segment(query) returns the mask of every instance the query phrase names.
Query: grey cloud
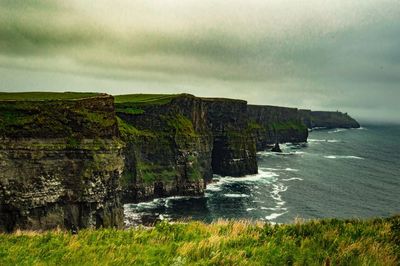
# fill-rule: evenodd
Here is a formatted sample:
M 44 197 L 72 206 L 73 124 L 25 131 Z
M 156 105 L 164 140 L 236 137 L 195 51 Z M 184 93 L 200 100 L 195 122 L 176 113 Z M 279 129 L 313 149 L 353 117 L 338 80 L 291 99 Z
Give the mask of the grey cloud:
M 96 90 L 101 89 L 111 93 L 141 92 L 169 92 L 184 91 L 205 96 L 217 96 L 243 98 L 250 102 L 262 104 L 276 104 L 312 108 L 352 110 L 362 118 L 369 117 L 371 108 L 379 111 L 377 116 L 388 117 L 398 122 L 394 99 L 399 99 L 400 67 L 400 5 L 396 0 L 340 1 L 322 3 L 315 0 L 305 1 L 233 1 L 228 4 L 221 1 L 187 1 L 167 0 L 161 4 L 156 1 L 100 0 L 94 4 L 90 1 L 44 1 L 0 0 L 0 90 L 15 90 L 28 89 L 35 84 L 46 90 Z

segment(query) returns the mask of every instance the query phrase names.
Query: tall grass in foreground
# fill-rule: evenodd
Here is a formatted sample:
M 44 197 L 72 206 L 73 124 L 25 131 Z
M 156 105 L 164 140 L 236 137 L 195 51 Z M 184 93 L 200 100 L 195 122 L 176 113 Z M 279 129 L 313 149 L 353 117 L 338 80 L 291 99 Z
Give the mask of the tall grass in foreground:
M 40 232 L 16 232 L 12 234 L 0 234 L 0 265 L 46 265 L 50 264 L 69 265 L 195 265 L 339 265 L 399 265 L 400 241 L 400 216 L 390 218 L 365 221 L 355 220 L 339 220 L 335 219 L 312 221 L 304 223 L 299 222 L 289 225 L 273 225 L 243 221 L 220 221 L 210 224 L 195 222 L 170 224 L 163 221 L 152 228 L 140 228 L 125 230 L 108 229 L 94 230 L 82 230 L 76 235 L 61 231 Z

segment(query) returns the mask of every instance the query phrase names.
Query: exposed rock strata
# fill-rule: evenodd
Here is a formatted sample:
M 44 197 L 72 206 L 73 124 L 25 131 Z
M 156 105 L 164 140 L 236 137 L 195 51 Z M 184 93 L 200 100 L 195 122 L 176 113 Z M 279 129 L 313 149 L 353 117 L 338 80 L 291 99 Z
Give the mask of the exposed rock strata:
M 276 143 L 284 143 L 289 142 L 294 143 L 307 142 L 308 132 L 306 125 L 302 121 L 299 110 L 295 108 L 291 108 L 272 106 L 267 106 L 249 105 L 248 108 L 249 123 L 255 135 L 257 146 L 257 150 L 264 150 Z
M 256 144 L 249 127 L 248 123 L 247 102 L 242 100 L 222 99 L 203 98 L 207 111 L 207 121 L 211 128 L 213 137 L 212 168 L 214 173 L 223 176 L 241 176 L 249 174 L 256 174 L 258 170 L 257 166 L 256 151 Z
M 212 179 L 211 159 L 212 147 L 212 136 L 206 120 L 206 109 L 200 99 L 190 95 L 182 95 L 164 103 L 152 103 L 140 104 L 133 102 L 127 102 L 116 104 L 118 110 L 117 114 L 119 118 L 122 137 L 128 144 L 125 150 L 124 197 L 124 201 L 139 201 L 150 198 L 174 195 L 198 195 L 204 192 L 206 181 Z M 140 110 L 135 113 L 131 110 Z
M 240 176 L 257 173 L 256 151 L 268 149 L 275 143 L 307 141 L 308 127 L 322 126 L 329 127 L 358 127 L 358 123 L 346 114 L 327 112 L 314 112 L 281 107 L 248 105 L 243 100 L 199 98 L 187 94 L 166 96 L 136 96 L 130 101 L 128 96 L 115 103 L 113 97 L 104 95 L 78 100 L 21 101 L 0 101 L 0 231 L 9 231 L 17 229 L 79 228 L 109 226 L 122 226 L 123 220 L 122 201 L 133 202 L 159 197 L 178 195 L 201 195 L 213 174 L 225 176 Z
M 119 196 L 120 186 L 119 181 L 123 168 L 122 146 L 120 141 L 114 138 L 119 135 L 114 113 L 113 98 L 109 96 L 102 96 L 95 99 L 88 99 L 69 101 L 23 102 L 8 101 L 0 103 L 1 136 L 0 141 L 0 231 L 11 231 L 17 229 L 49 229 L 58 227 L 69 229 L 74 228 L 123 226 L 123 211 Z

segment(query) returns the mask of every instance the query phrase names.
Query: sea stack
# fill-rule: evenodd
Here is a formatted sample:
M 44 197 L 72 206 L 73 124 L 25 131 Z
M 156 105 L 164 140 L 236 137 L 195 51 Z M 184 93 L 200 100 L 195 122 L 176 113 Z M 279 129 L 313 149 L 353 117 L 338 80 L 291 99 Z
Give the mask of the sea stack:
M 278 142 L 276 142 L 274 146 L 271 150 L 273 152 L 282 152 L 281 148 L 280 147 Z

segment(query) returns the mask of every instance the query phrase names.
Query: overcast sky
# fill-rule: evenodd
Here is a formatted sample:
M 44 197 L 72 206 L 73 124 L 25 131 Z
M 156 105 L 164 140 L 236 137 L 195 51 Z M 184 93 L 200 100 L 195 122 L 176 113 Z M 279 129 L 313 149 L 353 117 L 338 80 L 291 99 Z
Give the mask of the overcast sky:
M 400 0 L 186 0 L 0 0 L 0 91 L 100 91 L 112 94 L 139 93 L 169 93 L 186 92 L 201 96 L 218 96 L 244 99 L 251 103 L 289 106 L 322 110 L 343 110 L 364 121 L 372 120 L 400 122 Z

